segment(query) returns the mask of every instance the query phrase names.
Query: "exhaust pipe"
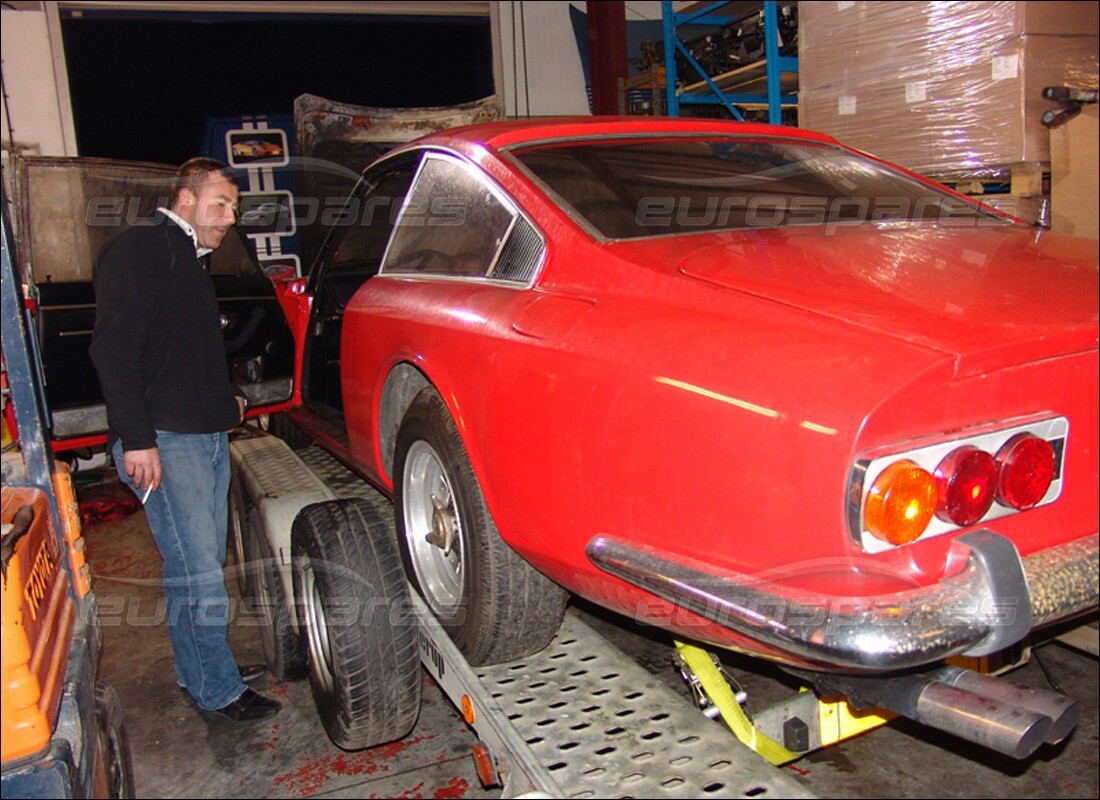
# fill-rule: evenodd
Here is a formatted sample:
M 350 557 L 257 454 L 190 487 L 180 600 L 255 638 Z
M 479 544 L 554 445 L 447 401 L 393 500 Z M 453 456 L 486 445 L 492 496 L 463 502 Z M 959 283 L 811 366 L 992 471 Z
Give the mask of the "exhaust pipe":
M 1082 711 L 1082 702 L 1073 698 L 1042 689 L 1027 687 L 958 667 L 944 667 L 935 673 L 936 679 L 949 685 L 1031 711 L 1050 718 L 1053 723 L 1045 741 L 1050 744 L 1057 744 L 1064 740 L 1078 724 Z
M 930 681 L 917 697 L 914 720 L 1017 759 L 1026 759 L 1046 740 L 1052 725 L 1051 719 L 1035 712 L 1005 704 L 993 699 L 937 681 Z
M 822 694 L 844 694 L 855 708 L 879 707 L 1017 759 L 1029 758 L 1044 742 L 1059 743 L 1070 733 L 1079 720 L 1081 709 L 1080 702 L 1048 691 L 1023 687 L 998 679 L 955 667 L 945 667 L 931 672 L 885 677 L 871 677 L 814 673 L 798 673 L 813 682 Z

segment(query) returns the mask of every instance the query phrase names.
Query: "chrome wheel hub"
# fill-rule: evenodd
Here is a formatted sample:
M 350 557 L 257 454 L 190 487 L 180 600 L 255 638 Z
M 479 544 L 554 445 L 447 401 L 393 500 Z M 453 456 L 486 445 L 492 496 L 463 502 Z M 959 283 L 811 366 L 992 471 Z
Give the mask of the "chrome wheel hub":
M 464 566 L 462 548 L 462 523 L 456 504 L 451 479 L 436 451 L 425 441 L 417 441 L 409 449 L 403 474 L 403 517 L 407 551 L 425 600 L 435 616 L 453 616 L 463 600 Z
M 323 600 L 315 576 L 312 563 L 306 560 L 295 571 L 297 593 L 304 605 L 304 620 L 310 667 L 314 677 L 325 691 L 331 691 L 334 683 L 332 667 L 331 649 L 328 636 Z

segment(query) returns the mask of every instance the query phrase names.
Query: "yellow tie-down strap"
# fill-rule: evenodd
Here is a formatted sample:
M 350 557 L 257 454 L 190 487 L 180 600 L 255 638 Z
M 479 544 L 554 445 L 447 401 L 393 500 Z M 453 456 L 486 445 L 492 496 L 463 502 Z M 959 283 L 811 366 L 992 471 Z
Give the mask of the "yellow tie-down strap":
M 723 719 L 741 742 L 777 766 L 796 760 L 819 748 L 824 748 L 883 725 L 896 717 L 894 713 L 881 709 L 853 710 L 845 698 L 817 699 L 818 715 L 817 723 L 820 742 L 804 754 L 789 750 L 754 727 L 737 701 L 733 691 L 707 652 L 700 648 L 677 641 L 676 646 L 685 664 L 698 678 L 701 687 L 720 712 Z
M 684 662 L 699 679 L 701 687 L 719 710 L 722 717 L 739 741 L 778 767 L 797 759 L 802 755 L 791 751 L 756 729 L 739 704 L 731 688 L 706 651 L 697 647 L 676 641 L 676 646 Z

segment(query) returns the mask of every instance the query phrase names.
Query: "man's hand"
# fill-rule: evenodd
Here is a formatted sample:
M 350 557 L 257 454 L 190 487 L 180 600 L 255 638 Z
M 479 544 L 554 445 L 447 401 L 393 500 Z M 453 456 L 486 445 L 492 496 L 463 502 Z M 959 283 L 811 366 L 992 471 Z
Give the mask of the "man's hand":
M 239 423 L 243 423 L 246 411 L 248 407 L 248 402 L 247 398 L 238 395 L 236 398 L 239 408 Z
M 158 449 L 154 447 L 149 449 L 124 451 L 124 464 L 126 473 L 132 480 L 135 489 L 141 491 L 151 487 L 154 491 L 160 486 L 162 477 L 162 468 Z

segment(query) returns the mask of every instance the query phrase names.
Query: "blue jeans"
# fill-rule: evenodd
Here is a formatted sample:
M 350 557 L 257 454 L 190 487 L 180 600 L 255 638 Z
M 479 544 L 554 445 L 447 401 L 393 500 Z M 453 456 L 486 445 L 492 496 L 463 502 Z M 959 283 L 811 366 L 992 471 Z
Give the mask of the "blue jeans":
M 229 601 L 222 571 L 225 563 L 230 469 L 227 433 L 186 434 L 157 430 L 157 445 L 162 467 L 162 482 L 150 495 L 144 507 L 149 525 L 163 559 L 163 586 L 178 683 L 185 687 L 200 708 L 210 711 L 227 706 L 246 689 L 227 641 Z M 125 474 L 122 443 L 117 441 L 112 451 L 120 479 L 133 490 L 132 480 Z

